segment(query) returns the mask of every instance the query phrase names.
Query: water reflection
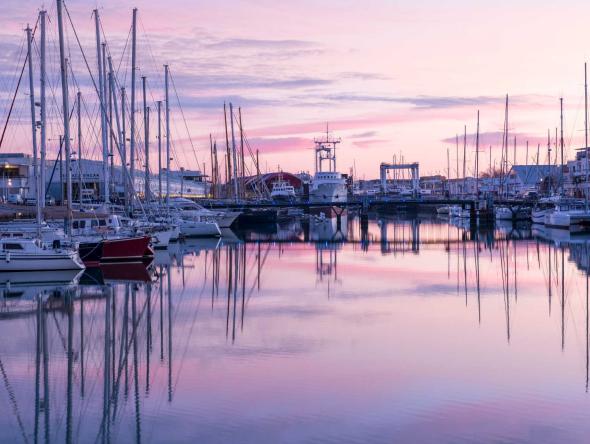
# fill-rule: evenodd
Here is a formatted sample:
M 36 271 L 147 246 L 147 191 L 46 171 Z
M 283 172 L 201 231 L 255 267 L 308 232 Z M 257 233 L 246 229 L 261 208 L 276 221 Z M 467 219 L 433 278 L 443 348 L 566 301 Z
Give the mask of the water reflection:
M 154 263 L 105 267 L 80 274 L 0 274 L 0 331 L 6 339 L 0 346 L 0 374 L 3 381 L 5 413 L 0 421 L 4 441 L 65 442 L 195 441 L 210 442 L 292 442 L 330 440 L 341 442 L 538 441 L 535 429 L 542 423 L 554 442 L 584 442 L 588 436 L 589 325 L 588 280 L 590 240 L 547 232 L 531 226 L 498 226 L 493 229 L 449 224 L 445 220 L 345 214 L 336 220 L 312 217 L 288 221 L 261 231 L 240 232 L 220 240 L 193 240 L 156 254 Z

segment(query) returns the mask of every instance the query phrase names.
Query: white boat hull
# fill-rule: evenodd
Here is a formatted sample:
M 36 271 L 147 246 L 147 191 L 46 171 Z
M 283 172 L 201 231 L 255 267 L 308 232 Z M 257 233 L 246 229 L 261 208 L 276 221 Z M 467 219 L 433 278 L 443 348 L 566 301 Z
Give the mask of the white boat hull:
M 242 212 L 232 211 L 226 211 L 221 213 L 220 214 L 220 215 L 216 217 L 216 221 L 219 228 L 230 228 L 235 221 L 239 216 Z
M 311 190 L 309 199 L 310 203 L 323 203 L 328 204 L 343 203 L 347 203 L 347 190 L 345 184 L 323 183 L 319 184 Z
M 221 233 L 218 224 L 214 222 L 203 222 L 197 221 L 185 220 L 180 223 L 180 232 L 182 236 L 187 237 L 217 237 L 221 236 Z
M 33 271 L 56 270 L 80 270 L 85 268 L 77 253 L 78 252 L 66 252 L 59 254 L 53 254 L 49 253 L 45 255 L 37 254 L 21 254 L 13 252 L 0 252 L 0 272 L 17 271 Z
M 583 211 L 554 211 L 545 217 L 545 225 L 551 228 L 566 229 L 574 232 L 578 232 L 590 229 L 590 213 Z

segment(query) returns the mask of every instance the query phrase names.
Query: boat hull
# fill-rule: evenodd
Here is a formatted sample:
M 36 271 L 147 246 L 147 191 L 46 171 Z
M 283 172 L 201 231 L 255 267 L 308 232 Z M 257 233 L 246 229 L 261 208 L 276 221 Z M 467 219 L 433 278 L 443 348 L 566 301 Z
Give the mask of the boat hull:
M 185 221 L 180 224 L 180 232 L 182 236 L 190 238 L 195 237 L 217 237 L 221 236 L 221 233 L 219 227 L 216 223 L 210 222 Z
M 101 259 L 101 262 L 137 261 L 143 259 L 151 250 L 149 244 L 151 239 L 150 236 L 143 236 L 141 237 L 133 238 L 107 239 L 103 241 L 103 251 Z M 153 257 L 153 252 L 151 254 Z
M 324 203 L 328 204 L 333 203 L 347 203 L 347 189 L 345 184 L 321 183 L 323 184 L 318 184 L 310 191 L 309 202 L 315 204 L 320 203 Z
M 149 246 L 150 240 L 150 236 L 141 236 L 143 237 L 129 238 L 105 239 L 95 242 L 86 242 L 80 243 L 79 250 L 81 258 L 87 266 L 97 266 L 101 263 L 106 262 L 132 262 L 141 261 L 147 256 L 153 256 L 153 252 Z
M 0 272 L 23 271 L 36 271 L 59 270 L 80 270 L 84 268 L 84 265 L 78 256 L 78 252 L 64 252 L 60 254 L 33 255 L 0 252 Z

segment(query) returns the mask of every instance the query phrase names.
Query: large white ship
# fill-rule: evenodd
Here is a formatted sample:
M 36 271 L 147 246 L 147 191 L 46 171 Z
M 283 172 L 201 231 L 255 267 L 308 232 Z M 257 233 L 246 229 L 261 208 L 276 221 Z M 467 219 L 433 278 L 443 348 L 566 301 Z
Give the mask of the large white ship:
M 310 203 L 322 203 L 329 204 L 346 203 L 348 191 L 346 185 L 346 178 L 336 170 L 336 147 L 340 143 L 340 139 L 330 138 L 327 130 L 325 138 L 315 139 L 315 173 L 312 181 L 310 185 L 309 196 Z M 324 169 L 324 163 L 327 163 L 327 169 Z

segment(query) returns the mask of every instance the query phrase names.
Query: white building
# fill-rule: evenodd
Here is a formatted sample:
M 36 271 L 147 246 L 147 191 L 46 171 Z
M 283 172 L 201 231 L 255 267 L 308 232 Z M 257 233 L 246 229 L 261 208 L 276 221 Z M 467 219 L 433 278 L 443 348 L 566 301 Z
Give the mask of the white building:
M 10 194 L 18 195 L 23 198 L 34 197 L 35 189 L 32 185 L 34 181 L 33 159 L 31 155 L 20 153 L 0 153 L 0 197 L 5 201 Z M 81 196 L 87 200 L 98 200 L 102 194 L 103 180 L 103 173 L 102 162 L 93 160 L 84 159 L 80 163 L 74 158 L 71 163 L 73 200 L 80 200 L 79 190 L 81 185 L 83 191 Z M 207 176 L 198 171 L 180 169 L 182 171 L 170 171 L 170 193 L 174 196 L 195 197 L 204 197 L 210 192 L 210 184 L 207 180 Z M 46 161 L 46 189 L 48 195 L 60 202 L 66 193 L 65 185 L 66 181 L 65 161 L 53 159 Z M 114 200 L 118 197 L 123 197 L 123 172 L 120 166 L 115 166 L 111 173 L 111 194 Z M 135 179 L 135 189 L 139 196 L 143 197 L 145 176 L 144 170 L 136 170 Z M 150 187 L 153 197 L 157 197 L 159 192 L 158 174 L 150 174 Z M 166 193 L 166 184 L 165 171 L 161 178 L 163 195 Z
M 29 177 L 33 175 L 32 160 L 30 155 L 19 153 L 0 153 L 0 196 L 5 201 L 9 195 L 19 195 L 22 197 L 29 195 Z M 34 192 L 34 188 L 30 191 Z

